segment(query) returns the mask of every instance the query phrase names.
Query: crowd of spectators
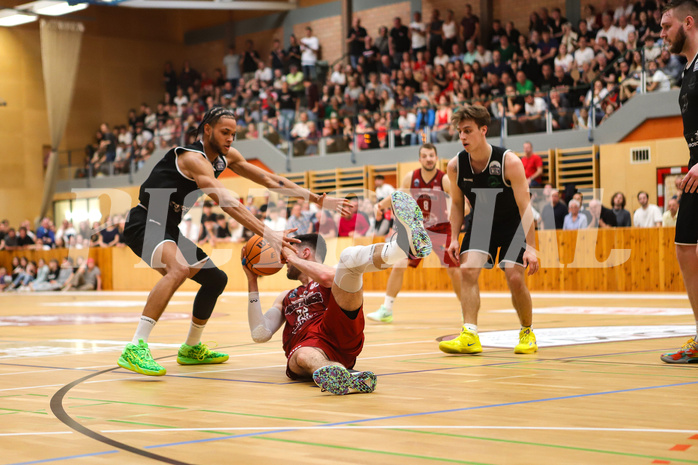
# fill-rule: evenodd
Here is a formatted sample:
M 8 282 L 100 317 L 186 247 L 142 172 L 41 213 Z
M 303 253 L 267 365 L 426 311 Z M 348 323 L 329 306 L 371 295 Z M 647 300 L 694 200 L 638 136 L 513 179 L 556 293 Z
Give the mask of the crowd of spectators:
M 349 52 L 348 63 L 338 62 L 324 73 L 317 64 L 323 47 L 309 26 L 301 38 L 292 35 L 286 48 L 276 38 L 269 56 L 261 56 L 250 39 L 242 51 L 230 48 L 219 69 L 198 72 L 186 60 L 178 74 L 169 61 L 163 70 L 164 97 L 154 111 L 147 103 L 129 113 L 127 123 L 111 129 L 104 123 L 89 148 L 86 169 L 94 173 L 124 172 L 145 162 L 155 148 L 191 142 L 187 135 L 209 108 L 220 105 L 233 109 L 238 116 L 238 138 L 265 137 L 280 148 L 291 149 L 297 155 L 318 154 L 320 141 L 326 145 L 326 153 L 388 147 L 390 130 L 395 132 L 394 145 L 450 141 L 456 137 L 449 123 L 452 108 L 469 103 L 486 106 L 494 117 L 491 132 L 497 133 L 501 121 L 506 118 L 509 135 L 546 130 L 546 112 L 550 112 L 553 130 L 587 127 L 604 122 L 618 107 L 640 90 L 641 72 L 647 71 L 647 91 L 664 91 L 680 83 L 682 61 L 661 48 L 660 25 L 662 1 L 640 0 L 635 3 L 621 0 L 610 8 L 607 1 L 599 11 L 587 4 L 582 21 L 571 25 L 558 8 L 532 10 L 527 30 L 517 30 L 512 21 L 493 20 L 488 42 L 480 41 L 480 22 L 468 3 L 460 11 L 433 9 L 427 21 L 416 11 L 410 21 L 395 16 L 392 26 L 382 26 L 376 31 L 367 31 L 356 16 L 347 38 Z
M 101 273 L 93 258 L 85 259 L 80 255 L 74 264 L 72 257 L 64 257 L 61 264 L 57 259 L 50 259 L 48 263 L 41 257 L 37 262 L 29 260 L 25 257 L 14 256 L 9 270 L 5 267 L 0 265 L 0 292 L 36 292 L 80 290 L 78 291 L 102 290 Z

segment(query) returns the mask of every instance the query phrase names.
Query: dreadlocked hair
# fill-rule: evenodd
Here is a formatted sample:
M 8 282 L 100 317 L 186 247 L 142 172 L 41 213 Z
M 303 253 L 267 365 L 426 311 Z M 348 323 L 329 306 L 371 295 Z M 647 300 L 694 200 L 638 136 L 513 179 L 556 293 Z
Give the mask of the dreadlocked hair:
M 204 132 L 204 128 L 206 124 L 213 126 L 217 123 L 219 119 L 224 118 L 229 118 L 236 119 L 233 111 L 221 106 L 213 107 L 206 112 L 201 122 L 195 130 L 192 126 L 189 132 L 190 134 L 195 136 L 198 139 Z

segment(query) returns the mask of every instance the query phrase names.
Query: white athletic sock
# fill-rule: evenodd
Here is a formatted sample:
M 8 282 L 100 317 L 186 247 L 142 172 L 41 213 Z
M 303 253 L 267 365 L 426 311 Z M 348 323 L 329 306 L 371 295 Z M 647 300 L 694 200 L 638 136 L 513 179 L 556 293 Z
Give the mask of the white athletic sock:
M 391 311 L 392 311 L 393 304 L 395 300 L 395 297 L 391 297 L 387 295 L 386 294 L 383 306 L 386 310 Z
M 469 324 L 467 323 L 463 325 L 463 329 L 464 328 L 476 334 L 478 333 L 478 328 L 476 324 Z
M 198 325 L 192 321 L 187 338 L 185 344 L 192 346 L 196 346 L 201 340 L 201 335 L 206 325 Z
M 157 322 L 151 318 L 142 315 L 139 322 L 137 329 L 134 335 L 132 340 L 132 344 L 137 345 L 140 339 L 147 343 L 150 333 L 154 327 Z
M 387 242 L 383 244 L 383 248 L 381 252 L 381 257 L 387 266 L 386 268 L 394 265 L 407 257 L 406 253 L 399 247 L 396 240 L 392 240 L 394 241 Z

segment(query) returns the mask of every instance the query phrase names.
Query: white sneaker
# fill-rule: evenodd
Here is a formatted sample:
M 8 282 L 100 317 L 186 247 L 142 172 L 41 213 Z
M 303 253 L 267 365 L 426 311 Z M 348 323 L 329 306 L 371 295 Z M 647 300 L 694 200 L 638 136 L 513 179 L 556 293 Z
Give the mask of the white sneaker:
M 367 314 L 366 317 L 371 320 L 386 323 L 391 323 L 393 320 L 392 310 L 388 310 L 383 304 L 377 311 Z

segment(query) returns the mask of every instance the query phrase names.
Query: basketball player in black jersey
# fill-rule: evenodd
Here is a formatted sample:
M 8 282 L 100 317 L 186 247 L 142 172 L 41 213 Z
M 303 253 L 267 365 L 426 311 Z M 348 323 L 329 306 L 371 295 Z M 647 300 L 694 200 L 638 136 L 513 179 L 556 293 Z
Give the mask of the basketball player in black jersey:
M 676 227 L 675 238 L 677 257 L 696 322 L 697 334 L 675 352 L 663 354 L 661 358 L 664 362 L 673 364 L 698 363 L 698 191 L 698 115 L 698 2 L 694 0 L 672 0 L 665 6 L 661 22 L 661 37 L 668 46 L 671 53 L 682 55 L 688 60 L 683 76 L 679 99 L 684 128 L 683 133 L 688 145 L 690 156 L 688 166 L 689 170 L 679 186 L 682 192 Z
M 482 348 L 477 332 L 477 319 L 480 303 L 478 279 L 482 267 L 493 267 L 499 251 L 499 266 L 504 270 L 514 305 L 522 326 L 514 353 L 532 353 L 537 351 L 536 339 L 531 329 L 532 319 L 532 300 L 524 279 L 527 266 L 529 276 L 539 270 L 535 247 L 535 233 L 527 180 L 522 162 L 516 154 L 502 147 L 491 146 L 486 140 L 487 128 L 490 122 L 490 115 L 483 106 L 464 106 L 453 113 L 452 122 L 457 130 L 464 150 L 449 162 L 447 170 L 451 185 L 452 204 L 450 214 L 452 240 L 447 251 L 454 261 L 460 261 L 462 278 L 461 293 L 461 303 L 464 326 L 460 335 L 454 339 L 441 341 L 438 348 L 447 353 L 474 354 L 482 352 Z M 462 245 L 457 241 L 463 223 L 466 200 L 473 214 L 473 220 L 466 231 Z
M 178 352 L 177 362 L 181 364 L 199 364 L 220 363 L 228 360 L 228 355 L 210 351 L 200 340 L 203 329 L 212 312 L 218 297 L 227 285 L 227 275 L 215 266 L 208 256 L 192 242 L 180 234 L 178 226 L 183 215 L 204 192 L 210 197 L 227 213 L 253 232 L 265 238 L 277 251 L 298 241 L 288 237 L 288 233 L 296 230 L 274 231 L 269 229 L 240 203 L 216 178 L 227 168 L 242 176 L 283 194 L 308 198 L 327 209 L 336 209 L 346 215 L 348 203 L 345 199 L 339 199 L 313 194 L 283 177 L 269 173 L 247 162 L 237 150 L 231 147 L 236 131 L 235 117 L 231 111 L 217 106 L 206 113 L 197 130 L 198 141 L 189 146 L 172 148 L 158 163 L 140 189 L 138 205 L 131 210 L 124 231 L 125 243 L 150 266 L 163 275 L 150 292 L 137 329 L 131 343 L 127 345 L 118 361 L 119 366 L 142 374 L 158 376 L 165 374 L 165 369 L 154 361 L 147 345 L 149 334 L 164 311 L 171 297 L 188 277 L 201 285 L 194 300 L 192 321 L 187 339 Z

